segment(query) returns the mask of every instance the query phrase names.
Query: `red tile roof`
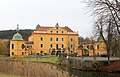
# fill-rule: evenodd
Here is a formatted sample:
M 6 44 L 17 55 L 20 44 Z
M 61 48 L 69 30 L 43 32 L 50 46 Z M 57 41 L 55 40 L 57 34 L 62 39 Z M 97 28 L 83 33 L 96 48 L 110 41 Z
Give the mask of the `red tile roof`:
M 34 44 L 34 42 L 32 41 L 26 41 L 25 44 Z
M 86 42 L 82 42 L 79 44 L 94 44 L 96 42 L 94 41 L 90 41 Z
M 47 31 L 47 29 L 51 28 L 55 28 L 53 27 L 41 26 L 38 24 L 35 30 L 36 31 Z M 68 31 L 66 32 L 74 32 L 68 27 L 59 27 L 62 28 L 66 30 Z

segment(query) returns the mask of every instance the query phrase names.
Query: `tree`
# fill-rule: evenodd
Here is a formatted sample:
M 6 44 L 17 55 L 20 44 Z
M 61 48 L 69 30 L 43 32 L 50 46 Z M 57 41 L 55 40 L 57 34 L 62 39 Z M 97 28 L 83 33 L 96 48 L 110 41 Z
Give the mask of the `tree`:
M 86 3 L 91 10 L 92 8 L 92 16 L 94 16 L 94 28 L 97 35 L 99 32 L 102 37 L 107 47 L 107 51 L 109 55 L 110 52 L 110 51 L 115 52 L 116 49 L 114 47 L 115 45 L 118 49 L 119 47 L 120 44 L 120 43 L 117 43 L 119 41 L 118 39 L 120 39 L 116 36 L 119 36 L 120 34 L 120 0 L 86 0 Z M 117 40 L 117 42 L 115 42 L 115 38 L 117 38 Z M 108 63 L 109 61 L 109 56 L 108 57 Z M 118 44 L 119 44 L 118 46 L 117 44 Z M 120 50 L 116 50 L 118 51 Z M 120 56 L 120 53 L 119 54 Z
M 67 42 L 66 43 L 68 51 L 68 54 L 73 53 L 77 53 L 75 52 L 78 47 L 78 42 L 77 41 L 79 40 L 74 38 L 76 37 L 71 37 L 73 38 L 68 38 Z M 71 52 L 72 51 L 74 52 Z
M 116 30 L 120 35 L 120 0 L 86 0 L 86 3 L 91 10 L 92 8 L 93 13 L 92 11 L 92 14 L 94 17 L 99 19 L 100 16 L 104 16 L 105 18 L 105 20 L 103 20 L 107 23 L 110 23 L 114 25 L 114 28 L 116 28 Z M 108 22 L 109 20 L 107 19 L 111 19 L 112 21 L 113 22 Z
M 79 35 L 78 40 L 79 45 L 80 43 L 84 42 L 84 39 L 81 35 L 80 37 Z
M 0 39 L 0 53 L 1 55 L 8 54 L 7 49 L 7 48 L 4 42 Z
M 89 36 L 88 38 L 87 36 L 84 40 L 84 42 L 89 42 L 90 40 Z

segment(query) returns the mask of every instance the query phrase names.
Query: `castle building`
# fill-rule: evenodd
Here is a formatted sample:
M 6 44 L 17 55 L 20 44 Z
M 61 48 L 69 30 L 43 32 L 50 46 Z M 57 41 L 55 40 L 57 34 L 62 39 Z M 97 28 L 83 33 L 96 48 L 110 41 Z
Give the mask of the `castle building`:
M 102 37 L 100 35 L 97 39 L 97 41 L 92 41 L 81 43 L 78 47 L 78 51 L 77 51 L 79 56 L 91 56 L 95 55 L 99 56 L 104 54 L 108 54 L 107 53 L 106 45 Z
M 28 55 L 26 54 L 29 52 L 25 51 L 24 47 L 25 49 L 24 43 L 25 45 L 25 42 L 22 37 L 22 36 L 19 32 L 19 28 L 17 24 L 16 34 L 14 34 L 12 40 L 10 40 L 10 55 L 11 57 L 15 56 L 19 56 Z
M 33 53 L 38 54 L 36 55 L 43 54 L 54 54 L 52 55 L 59 53 L 73 53 L 77 52 L 78 42 L 78 33 L 74 32 L 68 27 L 67 26 L 63 27 L 59 27 L 59 26 L 58 22 L 55 26 L 56 27 L 49 27 L 41 26 L 38 24 L 36 28 L 28 38 L 28 41 L 32 41 L 34 44 L 32 45 L 33 49 L 30 53 L 32 54 Z
M 10 57 L 20 56 L 21 57 L 33 55 L 43 55 L 52 54 L 50 55 L 62 54 L 60 53 L 65 54 L 63 53 L 69 54 L 78 53 L 79 56 L 85 56 L 102 55 L 103 53 L 107 53 L 106 46 L 104 41 L 100 35 L 97 40 L 98 41 L 93 41 L 85 43 L 80 43 L 82 44 L 78 45 L 78 35 L 79 37 L 78 33 L 77 33 L 73 31 L 68 27 L 67 26 L 63 27 L 59 27 L 59 26 L 58 22 L 54 27 L 41 26 L 38 24 L 36 28 L 31 34 L 28 38 L 28 41 L 25 41 L 22 37 L 22 36 L 19 32 L 19 27 L 17 26 L 16 32 L 13 37 L 11 41 L 10 39 Z
M 55 26 L 56 27 L 51 27 L 41 26 L 38 24 L 36 28 L 31 34 L 28 38 L 28 41 L 24 41 L 21 34 L 19 34 L 19 29 L 17 26 L 16 35 L 15 33 L 11 41 L 10 42 L 10 54 L 11 58 L 13 56 L 26 56 L 34 54 L 35 55 L 40 55 L 51 54 L 53 55 L 61 53 L 75 53 L 77 52 L 78 44 L 78 35 L 79 37 L 78 33 L 77 33 L 73 31 L 68 27 L 67 26 L 63 27 L 59 27 L 59 26 L 58 22 Z

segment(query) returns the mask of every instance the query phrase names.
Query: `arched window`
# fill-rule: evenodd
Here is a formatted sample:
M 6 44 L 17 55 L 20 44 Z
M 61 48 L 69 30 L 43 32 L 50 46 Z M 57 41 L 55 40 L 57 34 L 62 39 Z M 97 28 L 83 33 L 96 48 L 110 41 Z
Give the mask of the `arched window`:
M 22 52 L 22 55 L 24 55 L 24 52 Z
M 56 38 L 56 41 L 58 41 L 58 38 Z
M 93 45 L 87 45 L 87 47 L 89 50 L 93 50 Z
M 71 48 L 73 48 L 73 45 L 71 43 Z
M 64 41 L 64 38 L 62 38 L 62 41 Z
M 56 44 L 56 48 L 57 50 L 59 46 L 57 45 L 59 44 Z
M 22 44 L 21 47 L 23 50 L 25 48 L 24 44 Z
M 97 45 L 97 49 L 100 49 L 100 45 Z
M 43 37 L 40 37 L 40 40 L 43 41 Z
M 71 38 L 71 41 L 73 41 L 73 38 Z
M 64 45 L 62 43 L 62 48 L 64 48 Z
M 52 48 L 52 44 L 50 44 L 50 48 Z
M 14 44 L 12 44 L 12 49 L 14 49 Z
M 84 45 L 80 45 L 78 48 L 78 50 L 82 50 L 83 46 Z
M 88 50 L 89 49 L 89 45 L 87 45 Z
M 50 41 L 52 41 L 53 40 L 51 36 Z
M 90 45 L 89 48 L 91 50 L 93 50 L 93 45 Z
M 40 44 L 40 47 L 43 48 L 43 44 Z
M 12 52 L 12 55 L 14 55 L 14 52 Z

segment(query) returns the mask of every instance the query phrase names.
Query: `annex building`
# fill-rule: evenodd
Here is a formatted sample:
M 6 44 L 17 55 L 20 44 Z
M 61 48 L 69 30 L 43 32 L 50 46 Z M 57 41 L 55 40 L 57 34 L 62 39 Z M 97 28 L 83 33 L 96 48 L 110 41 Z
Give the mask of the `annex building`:
M 11 57 L 16 56 L 21 56 L 25 57 L 23 56 L 34 55 L 32 54 L 36 55 L 39 55 L 50 54 L 54 55 L 58 53 L 76 53 L 78 48 L 78 36 L 79 36 L 77 32 L 72 31 L 69 27 L 65 26 L 66 27 L 60 27 L 58 23 L 54 26 L 56 27 L 51 27 L 41 26 L 38 24 L 36 28 L 31 34 L 28 38 L 28 41 L 24 41 L 24 39 L 23 39 L 21 34 L 19 32 L 19 28 L 17 25 L 16 35 L 15 33 L 11 41 L 10 42 L 10 55 Z
M 106 45 L 104 41 L 101 36 L 99 36 L 96 41 L 92 41 L 80 43 L 78 47 L 77 54 L 78 52 L 79 56 L 91 56 L 96 55 L 94 56 L 106 55 L 107 53 Z

